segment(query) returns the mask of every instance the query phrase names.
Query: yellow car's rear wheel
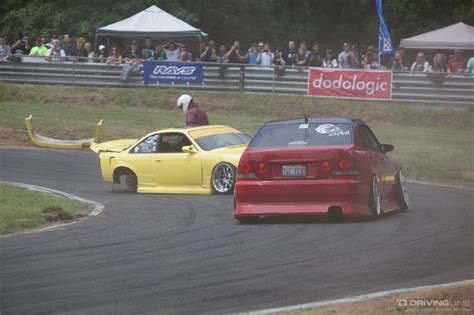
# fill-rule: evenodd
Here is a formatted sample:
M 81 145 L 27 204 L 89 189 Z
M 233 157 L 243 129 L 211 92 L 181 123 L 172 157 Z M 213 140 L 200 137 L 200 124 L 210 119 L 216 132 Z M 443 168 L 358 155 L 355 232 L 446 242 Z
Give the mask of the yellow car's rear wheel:
M 218 194 L 229 194 L 233 193 L 235 184 L 236 170 L 234 166 L 226 162 L 218 163 L 214 168 L 212 172 L 211 183 L 214 191 Z

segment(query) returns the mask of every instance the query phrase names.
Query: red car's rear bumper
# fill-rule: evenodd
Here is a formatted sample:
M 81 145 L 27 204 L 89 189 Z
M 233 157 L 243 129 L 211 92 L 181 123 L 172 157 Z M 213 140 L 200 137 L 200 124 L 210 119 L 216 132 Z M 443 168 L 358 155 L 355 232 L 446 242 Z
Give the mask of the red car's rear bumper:
M 343 178 L 339 179 L 319 180 L 291 180 L 269 181 L 250 181 L 242 180 L 237 182 L 235 191 L 236 203 L 236 207 L 234 213 L 234 217 L 278 215 L 323 215 L 328 214 L 330 207 L 340 207 L 344 215 L 370 215 L 371 212 L 368 206 L 369 190 L 369 185 L 365 184 L 358 180 L 349 178 Z

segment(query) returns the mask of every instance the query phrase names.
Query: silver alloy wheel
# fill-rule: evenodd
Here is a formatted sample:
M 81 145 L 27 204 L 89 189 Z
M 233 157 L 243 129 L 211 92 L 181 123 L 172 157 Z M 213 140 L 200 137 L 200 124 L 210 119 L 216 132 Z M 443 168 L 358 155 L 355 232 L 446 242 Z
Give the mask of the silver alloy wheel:
M 214 190 L 219 193 L 223 194 L 228 193 L 233 189 L 235 180 L 235 173 L 234 169 L 230 164 L 226 163 L 221 163 L 214 168 L 212 176 L 212 181 Z
M 409 200 L 408 189 L 407 187 L 405 178 L 401 170 L 399 172 L 399 176 L 400 186 L 403 198 L 407 207 L 409 206 Z
M 377 180 L 375 176 L 374 177 L 372 183 L 372 189 L 373 207 L 374 207 L 373 211 L 375 212 L 374 215 L 378 217 L 381 213 L 381 206 L 380 195 L 379 193 Z

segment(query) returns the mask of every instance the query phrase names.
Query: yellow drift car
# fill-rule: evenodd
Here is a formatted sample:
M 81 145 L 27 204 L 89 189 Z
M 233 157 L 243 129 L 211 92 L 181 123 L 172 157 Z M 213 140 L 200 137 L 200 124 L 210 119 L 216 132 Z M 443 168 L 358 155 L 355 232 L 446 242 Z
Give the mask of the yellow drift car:
M 115 183 L 124 183 L 130 191 L 136 191 L 141 193 L 209 194 L 214 192 L 220 194 L 233 193 L 236 175 L 236 170 L 242 153 L 251 139 L 250 137 L 235 129 L 225 126 L 214 126 L 188 127 L 167 129 L 150 133 L 139 140 L 135 139 L 124 139 L 97 144 L 93 143 L 90 148 L 99 155 L 102 176 L 105 181 Z

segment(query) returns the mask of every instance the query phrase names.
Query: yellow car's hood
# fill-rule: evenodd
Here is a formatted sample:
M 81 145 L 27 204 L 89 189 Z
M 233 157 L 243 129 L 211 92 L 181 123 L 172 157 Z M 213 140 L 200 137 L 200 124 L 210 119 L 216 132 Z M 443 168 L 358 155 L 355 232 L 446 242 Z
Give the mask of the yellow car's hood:
M 137 139 L 119 139 L 121 140 L 107 141 L 109 142 L 99 143 L 92 143 L 90 147 L 91 150 L 97 153 L 102 152 L 120 152 L 122 151 L 137 141 Z

